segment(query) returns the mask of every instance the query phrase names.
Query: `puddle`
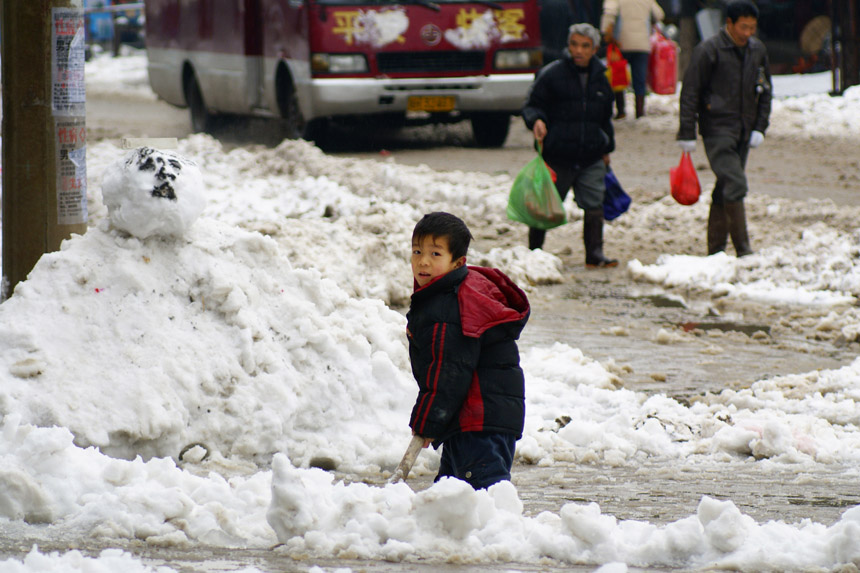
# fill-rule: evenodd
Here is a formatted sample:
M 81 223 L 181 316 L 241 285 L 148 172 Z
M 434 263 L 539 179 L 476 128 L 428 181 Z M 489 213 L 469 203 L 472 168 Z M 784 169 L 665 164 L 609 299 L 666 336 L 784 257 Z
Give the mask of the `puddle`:
M 632 300 L 640 300 L 645 301 L 658 308 L 687 308 L 687 305 L 681 297 L 664 293 L 661 294 L 656 294 L 640 296 L 632 296 Z
M 684 322 L 677 325 L 682 328 L 684 332 L 691 332 L 695 330 L 710 331 L 733 332 L 739 332 L 751 336 L 758 332 L 762 332 L 770 337 L 771 331 L 771 326 L 762 324 L 752 324 L 729 321 L 727 322 Z
M 829 496 L 817 496 L 810 498 L 803 496 L 789 496 L 786 501 L 792 505 L 817 507 L 824 508 L 842 508 L 853 507 L 860 504 L 860 499 L 852 498 L 848 497 L 844 498 L 840 498 Z

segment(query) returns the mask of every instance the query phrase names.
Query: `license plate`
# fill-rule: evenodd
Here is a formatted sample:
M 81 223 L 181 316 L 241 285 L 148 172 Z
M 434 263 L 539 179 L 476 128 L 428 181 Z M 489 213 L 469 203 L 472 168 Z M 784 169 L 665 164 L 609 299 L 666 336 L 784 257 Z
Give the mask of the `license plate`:
M 409 111 L 442 112 L 454 111 L 455 107 L 455 96 L 411 96 L 408 98 L 407 109 Z

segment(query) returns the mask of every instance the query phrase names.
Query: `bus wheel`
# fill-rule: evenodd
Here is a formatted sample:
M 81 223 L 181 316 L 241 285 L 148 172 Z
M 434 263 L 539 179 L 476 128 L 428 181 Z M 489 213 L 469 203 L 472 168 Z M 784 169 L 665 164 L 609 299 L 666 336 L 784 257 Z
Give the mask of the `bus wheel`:
M 299 139 L 304 136 L 306 125 L 301 113 L 297 94 L 291 82 L 283 81 L 278 91 L 278 102 L 284 126 L 285 137 L 289 139 Z
M 491 147 L 495 148 L 503 146 L 508 135 L 511 120 L 510 114 L 502 112 L 490 112 L 473 115 L 471 118 L 471 122 L 474 140 L 479 147 Z
M 211 132 L 214 126 L 213 116 L 206 110 L 202 95 L 196 80 L 193 75 L 186 79 L 185 86 L 185 91 L 186 101 L 190 110 L 191 127 L 194 133 L 204 133 Z

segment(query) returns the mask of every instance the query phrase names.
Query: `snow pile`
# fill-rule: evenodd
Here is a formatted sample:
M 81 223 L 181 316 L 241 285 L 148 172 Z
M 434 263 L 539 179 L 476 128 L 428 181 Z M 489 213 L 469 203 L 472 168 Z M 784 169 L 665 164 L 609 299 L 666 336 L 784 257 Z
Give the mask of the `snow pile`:
M 475 491 L 465 482 L 446 478 L 423 492 L 415 493 L 405 484 L 387 486 L 384 490 L 367 485 L 334 483 L 331 475 L 318 470 L 299 471 L 291 467 L 285 457 L 278 456 L 273 469 L 273 504 L 267 518 L 288 552 L 302 554 L 391 561 L 413 560 L 416 556 L 443 561 L 467 554 L 471 560 L 495 562 L 535 562 L 548 558 L 564 563 L 593 564 L 620 562 L 636 566 L 685 567 L 774 571 L 828 568 L 860 561 L 860 549 L 855 540 L 860 531 L 860 508 L 849 509 L 832 528 L 806 521 L 797 527 L 775 522 L 760 525 L 740 512 L 732 502 L 703 497 L 695 515 L 660 527 L 640 521 L 620 521 L 610 515 L 603 515 L 598 504 L 566 504 L 557 515 L 544 512 L 532 518 L 523 516 L 523 505 L 510 482 L 501 482 L 484 491 Z M 800 545 L 808 549 L 802 553 L 795 551 Z
M 383 436 L 409 436 L 404 421 L 413 390 L 404 343 L 405 318 L 376 300 L 355 300 L 313 270 L 294 269 L 272 239 L 204 218 L 181 239 L 168 241 L 156 236 L 144 240 L 97 228 L 64 243 L 63 250 L 43 256 L 28 278 L 0 308 L 0 322 L 6 325 L 0 338 L 0 415 L 20 414 L 25 423 L 70 428 L 79 446 L 95 446 L 117 457 L 177 456 L 187 444 L 200 443 L 222 455 L 264 460 L 289 446 L 298 464 L 326 455 L 352 469 L 390 462 L 397 456 L 374 447 Z M 334 452 L 321 427 L 342 436 Z
M 715 296 L 732 296 L 772 304 L 834 305 L 854 305 L 860 292 L 860 231 L 849 235 L 841 234 L 822 223 L 817 223 L 802 232 L 800 241 L 790 245 L 768 247 L 741 259 L 722 253 L 703 258 L 683 255 L 661 255 L 655 265 L 643 265 L 638 259 L 628 262 L 628 271 L 634 279 L 659 284 L 664 286 L 703 290 Z
M 0 485 L 0 517 L 35 524 L 54 524 L 44 533 L 49 537 L 62 537 L 70 534 L 108 538 L 146 539 L 149 544 L 184 547 L 191 541 L 226 546 L 248 543 L 262 545 L 273 542 L 273 534 L 265 523 L 265 513 L 270 500 L 270 476 L 265 472 L 227 479 L 214 472 L 203 478 L 181 469 L 171 459 L 157 458 L 145 462 L 139 458 L 129 461 L 106 457 L 93 448 L 82 449 L 74 445 L 72 433 L 63 428 L 39 428 L 19 423 L 20 416 L 4 416 L 0 432 Z M 229 468 L 229 462 L 215 455 L 209 463 L 210 468 L 223 470 Z
M 849 88 L 839 97 L 832 97 L 828 93 L 832 88 L 831 72 L 824 72 L 816 75 L 773 76 L 774 96 L 767 135 L 775 134 L 794 138 L 827 136 L 845 138 L 850 138 L 860 130 L 860 85 Z M 680 83 L 678 89 L 673 95 L 661 95 L 649 94 L 646 103 L 648 114 L 643 120 L 646 124 L 667 129 L 674 133 L 678 126 Z M 810 83 L 814 92 L 810 94 Z
M 146 565 L 129 553 L 116 549 L 107 549 L 101 552 L 98 558 L 85 557 L 80 551 L 74 550 L 61 554 L 54 552 L 47 554 L 42 554 L 36 546 L 20 561 L 14 559 L 0 560 L 0 568 L 6 573 L 113 573 L 120 571 L 124 573 L 174 573 L 175 569 L 165 566 L 160 566 L 156 569 Z M 248 569 L 243 573 L 258 573 L 258 569 Z
M 224 150 L 218 141 L 202 134 L 181 140 L 179 150 L 185 156 L 194 157 L 202 171 L 208 205 L 203 214 L 277 239 L 283 253 L 296 268 L 313 268 L 334 281 L 351 296 L 377 298 L 394 306 L 407 306 L 413 285 L 408 262 L 413 224 L 425 213 L 456 204 L 478 239 L 482 233 L 495 234 L 512 226 L 503 216 L 511 181 L 508 176 L 458 172 L 440 173 L 423 166 L 411 167 L 391 163 L 331 157 L 307 142 L 286 140 L 273 149 L 261 149 L 252 156 L 247 149 Z M 561 261 L 552 254 L 525 248 L 484 253 L 474 246 L 469 254 L 468 264 L 497 266 L 527 291 L 534 285 L 561 282 Z M 99 153 L 110 153 L 110 144 L 100 144 Z M 91 213 L 98 213 L 98 197 L 94 197 Z M 348 258 L 339 255 L 346 252 L 352 253 Z
M 93 59 L 85 64 L 85 71 L 86 91 L 87 95 L 101 94 L 106 96 L 113 95 L 130 96 L 155 101 L 157 97 L 151 89 L 147 72 L 148 61 L 144 51 L 122 44 L 120 48 L 120 57 L 113 57 L 102 50 L 95 51 Z

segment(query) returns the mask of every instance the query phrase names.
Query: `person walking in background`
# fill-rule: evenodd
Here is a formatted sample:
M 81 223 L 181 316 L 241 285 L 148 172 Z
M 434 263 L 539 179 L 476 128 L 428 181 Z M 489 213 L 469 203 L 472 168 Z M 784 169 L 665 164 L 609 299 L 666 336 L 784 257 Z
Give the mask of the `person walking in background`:
M 584 211 L 583 236 L 585 248 L 585 263 L 587 267 L 613 267 L 619 265 L 617 260 L 607 258 L 603 252 L 603 202 L 605 191 L 605 175 L 610 161 L 609 154 L 616 148 L 612 121 L 613 93 L 605 74 L 606 69 L 595 56 L 600 42 L 600 32 L 588 23 L 578 23 L 569 28 L 567 51 L 562 58 L 542 68 L 530 89 L 522 114 L 525 123 L 542 149 L 542 154 L 547 163 L 557 174 L 556 186 L 563 201 L 572 186 L 575 202 Z M 535 228 L 529 228 L 529 249 L 535 249 L 543 247 L 546 231 Z
M 631 77 L 635 100 L 636 119 L 645 115 L 646 80 L 650 50 L 650 38 L 653 25 L 664 20 L 664 10 L 653 0 L 605 0 L 601 21 L 601 29 L 605 43 L 617 43 L 631 68 Z M 626 117 L 623 91 L 615 94 L 617 111 L 616 120 Z
M 689 152 L 695 151 L 697 122 L 711 168 L 716 177 L 708 221 L 707 233 L 708 255 L 724 251 L 730 235 L 738 257 L 752 254 L 747 228 L 744 201 L 748 188 L 745 167 L 749 149 L 757 147 L 762 143 L 768 125 L 771 108 L 772 88 L 767 52 L 763 43 L 755 37 L 759 11 L 750 0 L 734 0 L 727 5 L 725 27 L 717 34 L 699 44 L 695 49 L 683 79 L 680 97 L 680 123 L 677 139 L 682 151 Z
M 542 46 L 543 50 L 543 65 L 546 65 L 562 57 L 567 48 L 568 27 L 575 22 L 574 16 L 569 0 L 539 0 L 539 16 Z

